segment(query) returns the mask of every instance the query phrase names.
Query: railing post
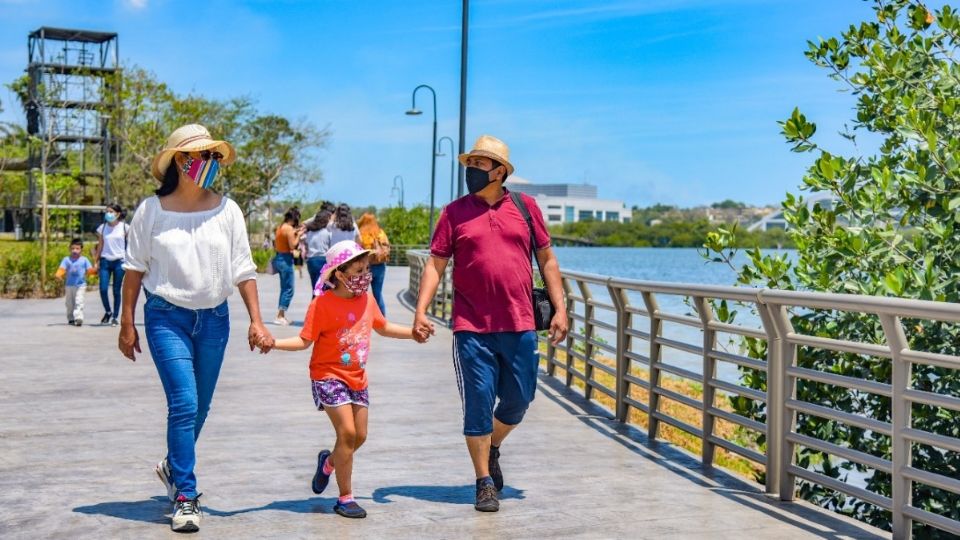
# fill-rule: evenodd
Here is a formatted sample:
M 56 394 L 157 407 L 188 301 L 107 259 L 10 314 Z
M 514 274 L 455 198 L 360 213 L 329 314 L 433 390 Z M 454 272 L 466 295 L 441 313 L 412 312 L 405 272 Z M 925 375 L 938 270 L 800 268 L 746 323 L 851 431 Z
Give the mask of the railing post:
M 794 462 L 795 445 L 785 438 L 795 430 L 795 413 L 784 405 L 787 399 L 794 399 L 796 394 L 796 379 L 788 373 L 788 369 L 796 363 L 797 347 L 789 342 L 789 336 L 794 330 L 786 305 L 767 304 L 769 311 L 769 315 L 776 327 L 779 344 L 779 361 L 780 365 L 778 372 L 780 382 L 778 404 L 780 436 L 778 438 L 780 447 L 778 468 L 780 500 L 785 501 L 793 501 L 795 494 L 795 477 L 788 471 Z
M 703 434 L 702 447 L 702 466 L 712 467 L 714 458 L 715 446 L 710 439 L 714 434 L 714 416 L 709 410 L 714 406 L 715 392 L 712 381 L 716 376 L 716 362 L 712 356 L 716 346 L 716 331 L 708 327 L 713 318 L 713 312 L 709 300 L 704 297 L 694 297 L 695 306 L 701 322 L 703 334 L 702 381 L 703 394 L 702 399 L 702 430 Z
M 569 316 L 570 326 L 571 326 L 568 333 L 566 354 L 565 377 L 565 386 L 569 388 L 572 384 L 573 378 L 571 371 L 573 364 L 574 339 L 572 334 L 575 329 L 574 319 Z M 573 289 L 568 279 L 564 278 L 563 280 L 565 289 L 569 297 Z M 569 313 L 573 313 L 574 309 L 572 300 L 568 305 Z
M 657 314 L 659 309 L 657 300 L 651 291 L 642 291 L 642 295 L 650 321 L 649 360 L 649 373 L 650 385 L 648 397 L 648 438 L 654 441 L 658 436 L 659 420 L 655 417 L 658 413 L 659 396 L 660 372 L 658 365 L 661 360 L 661 346 L 657 339 L 661 335 L 662 322 Z
M 785 372 L 782 360 L 782 341 L 771 313 L 758 294 L 755 305 L 767 337 L 767 349 L 766 360 L 767 364 L 766 415 L 766 472 L 765 491 L 769 494 L 776 494 L 779 489 L 781 475 L 786 465 L 781 463 L 782 453 L 782 446 L 785 435 L 782 422 L 785 402 L 783 387 Z
M 625 353 L 630 350 L 630 337 L 626 331 L 630 323 L 630 315 L 626 309 L 629 304 L 629 300 L 626 291 L 610 284 L 608 279 L 607 289 L 617 311 L 616 360 L 616 391 L 615 410 L 617 421 L 626 422 L 628 409 L 625 402 L 629 389 L 625 376 L 629 371 L 630 362 Z
M 588 283 L 579 280 L 578 284 L 584 303 L 584 374 L 585 378 L 584 385 L 584 395 L 587 400 L 592 399 L 593 388 L 590 382 L 592 381 L 594 368 L 590 362 L 593 357 L 593 346 L 590 341 L 594 338 L 594 324 L 590 321 L 594 320 L 595 308 L 592 304 L 593 296 Z
M 892 485 L 892 531 L 894 540 L 904 540 L 912 538 L 912 520 L 904 514 L 904 509 L 912 504 L 912 481 L 903 474 L 906 468 L 911 466 L 912 443 L 904 437 L 904 430 L 911 428 L 912 418 L 911 404 L 904 398 L 904 393 L 911 385 L 912 364 L 902 358 L 902 351 L 908 349 L 908 343 L 899 317 L 888 314 L 880 314 L 880 320 L 891 352 L 892 370 L 891 386 L 892 390 L 891 415 L 892 439 L 891 445 Z

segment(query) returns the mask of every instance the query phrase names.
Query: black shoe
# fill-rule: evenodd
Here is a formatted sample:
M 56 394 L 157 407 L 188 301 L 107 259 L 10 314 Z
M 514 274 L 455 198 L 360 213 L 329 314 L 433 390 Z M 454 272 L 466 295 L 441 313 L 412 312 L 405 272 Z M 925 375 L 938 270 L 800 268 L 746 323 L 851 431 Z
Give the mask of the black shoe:
M 498 491 L 502 491 L 504 484 L 502 472 L 500 468 L 498 460 L 500 455 L 499 448 L 491 446 L 489 456 L 488 463 L 489 473 L 497 490 Z
M 482 512 L 497 512 L 499 509 L 498 492 L 492 480 L 488 477 L 483 479 L 477 480 L 477 488 L 476 495 L 475 510 Z
M 100 324 L 103 325 L 110 323 L 111 317 L 109 313 L 104 315 L 100 321 Z
M 115 318 L 113 318 L 110 323 L 112 327 L 115 327 L 119 325 L 119 323 L 117 319 Z
M 354 519 L 365 518 L 368 513 L 354 501 L 351 501 L 344 504 L 344 503 L 337 502 L 334 507 L 334 511 L 338 514 L 345 517 Z
M 75 325 L 75 320 L 73 319 L 69 319 L 68 321 L 68 325 Z
M 318 455 L 318 462 L 316 471 L 312 481 L 312 489 L 315 494 L 321 494 L 325 489 L 329 483 L 330 475 L 324 474 L 323 469 L 324 465 L 331 455 L 330 450 L 323 450 Z

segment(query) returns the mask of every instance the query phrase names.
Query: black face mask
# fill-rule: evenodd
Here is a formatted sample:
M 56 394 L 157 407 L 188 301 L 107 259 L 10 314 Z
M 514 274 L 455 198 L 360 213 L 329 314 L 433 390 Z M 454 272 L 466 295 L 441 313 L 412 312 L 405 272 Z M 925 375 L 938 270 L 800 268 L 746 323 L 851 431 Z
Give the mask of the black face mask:
M 465 173 L 465 179 L 469 194 L 474 194 L 486 188 L 490 181 L 490 172 L 474 167 L 467 167 Z

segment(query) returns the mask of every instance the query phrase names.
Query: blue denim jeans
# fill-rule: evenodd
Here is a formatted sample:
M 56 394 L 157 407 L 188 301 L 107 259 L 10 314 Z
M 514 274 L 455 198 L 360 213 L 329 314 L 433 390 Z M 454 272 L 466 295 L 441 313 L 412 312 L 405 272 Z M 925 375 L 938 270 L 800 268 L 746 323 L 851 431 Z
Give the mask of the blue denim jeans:
M 313 295 L 313 289 L 319 279 L 320 273 L 324 264 L 327 262 L 323 255 L 317 256 L 309 257 L 306 262 L 311 284 L 310 294 Z
M 280 280 L 280 286 L 281 288 L 279 300 L 279 309 L 284 311 L 288 310 L 293 297 L 294 289 L 294 276 L 293 257 L 291 253 L 277 253 L 274 259 L 274 265 Z
M 194 469 L 196 462 L 195 445 L 209 410 L 220 371 L 229 334 L 229 312 L 226 300 L 216 308 L 193 310 L 179 307 L 154 294 L 147 292 L 144 314 L 146 339 L 165 393 L 168 407 L 167 424 L 167 457 L 175 485 L 180 493 L 191 499 L 197 495 L 196 479 Z
M 386 315 L 384 299 L 382 294 L 386 270 L 386 264 L 384 263 L 371 265 L 370 268 L 372 275 L 372 291 L 375 299 L 383 315 Z
M 123 259 L 112 261 L 100 257 L 99 264 L 99 287 L 101 300 L 106 314 L 110 315 L 115 319 L 119 318 L 121 307 L 121 294 L 124 271 L 122 267 Z M 109 294 L 111 275 L 113 279 L 113 287 L 114 307 L 112 311 L 109 300 Z

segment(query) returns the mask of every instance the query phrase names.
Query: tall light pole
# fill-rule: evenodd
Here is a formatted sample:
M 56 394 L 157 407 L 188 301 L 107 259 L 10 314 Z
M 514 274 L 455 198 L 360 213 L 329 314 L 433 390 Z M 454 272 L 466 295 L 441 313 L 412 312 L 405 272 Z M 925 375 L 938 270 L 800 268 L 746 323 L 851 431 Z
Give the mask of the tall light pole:
M 457 163 L 456 154 L 454 154 L 454 142 L 449 136 L 442 136 L 437 143 L 437 156 L 440 157 L 444 156 L 441 149 L 443 141 L 445 140 L 449 142 L 451 157 L 450 182 L 450 201 L 453 201 L 455 197 L 455 177 L 454 173 L 455 169 L 455 164 Z
M 461 52 L 460 89 L 459 118 L 459 154 L 466 153 L 465 130 L 466 132 L 466 105 L 468 45 L 468 29 L 469 7 L 469 0 L 462 0 Z M 460 164 L 458 170 L 457 197 L 464 195 L 464 167 Z
M 422 111 L 416 108 L 416 96 L 418 91 L 423 88 L 430 90 L 433 100 L 433 130 L 431 146 L 431 190 L 430 194 L 429 235 L 432 238 L 434 220 L 435 202 L 435 165 L 436 161 L 435 156 L 437 144 L 437 117 L 436 94 L 433 88 L 425 84 L 421 84 L 415 88 L 412 94 L 412 108 L 405 113 L 413 116 L 422 114 Z
M 391 190 L 391 195 L 395 192 L 397 192 L 399 196 L 398 200 L 400 208 L 404 208 L 404 196 L 403 177 L 400 175 L 396 175 L 393 180 L 393 186 Z M 398 188 L 397 181 L 399 178 L 399 186 Z

